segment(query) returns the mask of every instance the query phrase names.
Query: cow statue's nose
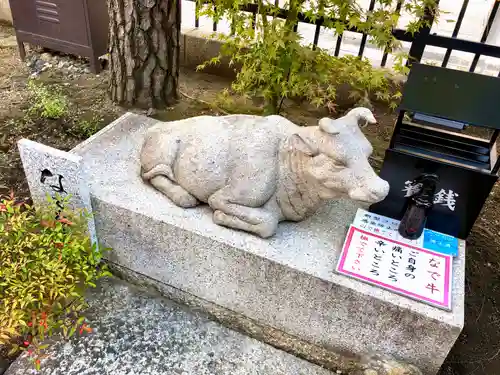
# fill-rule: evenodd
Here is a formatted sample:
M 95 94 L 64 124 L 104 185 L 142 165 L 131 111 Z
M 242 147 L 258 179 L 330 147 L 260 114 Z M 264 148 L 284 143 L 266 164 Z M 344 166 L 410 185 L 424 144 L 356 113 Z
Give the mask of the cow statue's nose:
M 370 193 L 374 202 L 375 203 L 379 202 L 385 199 L 387 196 L 389 192 L 390 187 L 388 182 L 380 178 L 379 177 L 373 187 L 370 187 Z
M 385 199 L 389 192 L 389 186 L 388 182 L 382 179 L 377 176 L 375 179 L 371 179 L 367 181 L 366 185 L 358 187 L 350 191 L 349 192 L 349 197 L 354 200 L 359 201 L 370 203 L 376 203 L 381 201 Z

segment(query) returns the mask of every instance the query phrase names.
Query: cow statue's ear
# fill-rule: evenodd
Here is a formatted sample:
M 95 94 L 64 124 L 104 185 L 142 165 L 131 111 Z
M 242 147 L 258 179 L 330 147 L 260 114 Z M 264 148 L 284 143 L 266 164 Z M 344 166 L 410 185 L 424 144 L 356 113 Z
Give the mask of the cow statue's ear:
M 310 139 L 304 138 L 298 134 L 293 134 L 287 140 L 290 151 L 298 151 L 305 154 L 309 156 L 314 156 L 318 155 L 319 151 L 315 144 Z
M 323 131 L 332 135 L 336 135 L 340 133 L 341 129 L 344 125 L 341 120 L 343 118 L 334 120 L 326 117 L 321 119 L 320 119 L 318 124 L 320 129 Z

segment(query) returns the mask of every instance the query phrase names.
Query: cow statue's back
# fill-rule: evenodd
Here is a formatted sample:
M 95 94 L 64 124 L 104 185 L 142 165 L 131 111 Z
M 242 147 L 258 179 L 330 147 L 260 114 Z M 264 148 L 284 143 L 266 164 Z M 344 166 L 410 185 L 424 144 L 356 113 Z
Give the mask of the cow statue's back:
M 372 147 L 359 128 L 358 123 L 362 121 L 374 123 L 375 119 L 367 108 L 355 108 L 344 117 L 334 120 L 324 118 L 319 121 L 319 126 L 299 127 L 283 117 L 274 115 L 265 117 L 245 115 L 213 116 L 201 116 L 173 122 L 155 124 L 147 132 L 141 152 L 142 177 L 179 206 L 187 208 L 206 202 L 214 210 L 213 219 L 217 224 L 253 233 L 265 238 L 275 234 L 279 222 L 285 220 L 300 221 L 313 214 L 324 200 L 344 197 L 369 203 L 379 202 L 385 198 L 389 191 L 389 184 L 378 177 L 369 164 L 368 158 L 372 151 Z

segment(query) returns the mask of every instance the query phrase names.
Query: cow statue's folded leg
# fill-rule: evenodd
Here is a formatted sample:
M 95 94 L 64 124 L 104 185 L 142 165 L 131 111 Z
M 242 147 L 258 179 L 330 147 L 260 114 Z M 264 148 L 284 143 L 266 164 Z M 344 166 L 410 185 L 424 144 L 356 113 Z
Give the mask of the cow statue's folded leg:
M 219 210 L 214 211 L 213 220 L 216 224 L 253 233 L 263 238 L 267 238 L 273 235 L 277 229 L 278 221 L 276 220 L 274 221 L 270 220 L 264 221 L 259 224 L 252 224 L 245 221 L 241 219 L 236 216 L 229 215 Z
M 217 224 L 254 233 L 265 238 L 269 237 L 275 233 L 280 219 L 280 211 L 274 197 L 265 197 L 269 200 L 261 207 L 250 207 L 244 204 L 248 201 L 243 197 L 236 197 L 233 192 L 235 188 L 231 186 L 226 186 L 215 193 L 209 198 L 208 202 L 210 206 L 214 211 L 213 220 Z M 252 201 L 256 201 L 255 197 Z
M 197 206 L 200 202 L 192 195 L 180 186 L 176 184 L 166 177 L 161 175 L 159 175 L 152 178 L 150 182 L 155 188 L 164 194 L 170 199 L 177 205 L 184 208 L 189 208 Z

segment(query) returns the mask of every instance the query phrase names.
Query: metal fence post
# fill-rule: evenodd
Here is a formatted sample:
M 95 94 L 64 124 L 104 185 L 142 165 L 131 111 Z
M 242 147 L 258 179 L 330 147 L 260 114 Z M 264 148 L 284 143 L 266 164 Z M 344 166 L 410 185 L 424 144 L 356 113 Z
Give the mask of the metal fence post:
M 493 6 L 484 29 L 483 34 L 481 38 L 480 43 L 486 43 L 488 36 L 491 32 L 492 26 L 498 13 L 500 3 L 498 0 L 493 3 Z M 472 63 L 469 70 L 470 72 L 474 72 L 479 61 L 481 55 L 480 53 L 476 53 L 475 55 Z
M 415 38 L 412 44 L 409 53 L 409 57 L 406 66 L 411 67 L 412 63 L 416 62 L 420 62 L 427 44 L 427 37 L 429 36 L 435 17 L 435 9 L 427 7 L 424 15 L 421 19 L 427 23 L 415 34 Z M 439 0 L 436 0 L 436 7 L 439 6 Z

